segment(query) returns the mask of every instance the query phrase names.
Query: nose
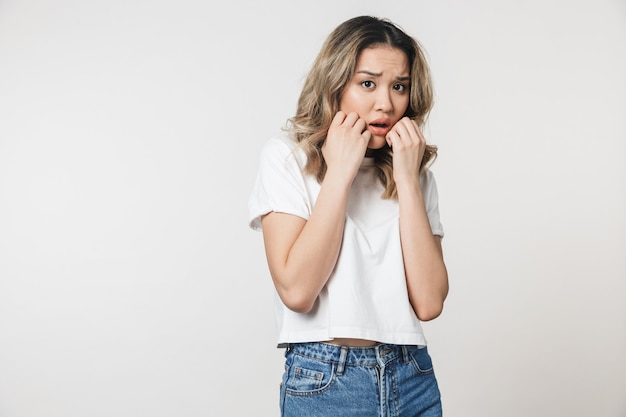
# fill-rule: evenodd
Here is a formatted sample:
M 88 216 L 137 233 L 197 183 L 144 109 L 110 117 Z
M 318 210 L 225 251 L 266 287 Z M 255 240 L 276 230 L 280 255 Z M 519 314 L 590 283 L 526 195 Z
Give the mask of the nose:
M 390 94 L 390 92 L 383 89 L 378 89 L 377 93 L 375 105 L 375 111 L 389 112 L 393 110 L 393 106 Z

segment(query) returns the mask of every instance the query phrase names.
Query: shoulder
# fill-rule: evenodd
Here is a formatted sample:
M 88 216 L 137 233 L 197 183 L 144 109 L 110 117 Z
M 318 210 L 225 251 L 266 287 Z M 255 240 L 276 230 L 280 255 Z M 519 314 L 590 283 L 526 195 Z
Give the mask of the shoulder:
M 420 175 L 420 180 L 422 188 L 427 188 L 432 186 L 435 185 L 435 178 L 433 172 L 429 169 L 425 169 Z
M 271 153 L 289 153 L 293 151 L 297 146 L 297 142 L 285 134 L 282 135 L 276 135 L 269 138 L 263 145 L 261 153 L 264 154 Z
M 276 135 L 267 140 L 264 144 L 261 150 L 260 156 L 262 163 L 267 163 L 274 164 L 278 163 L 285 164 L 294 164 L 301 166 L 305 159 L 304 153 L 295 140 L 286 135 Z

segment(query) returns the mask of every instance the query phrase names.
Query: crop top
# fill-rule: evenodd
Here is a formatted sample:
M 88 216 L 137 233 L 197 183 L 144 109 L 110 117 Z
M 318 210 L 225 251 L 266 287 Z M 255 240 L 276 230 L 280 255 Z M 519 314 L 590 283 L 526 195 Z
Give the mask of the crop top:
M 275 291 L 275 307 L 278 348 L 290 343 L 329 341 L 334 338 L 358 338 L 393 344 L 427 345 L 420 322 L 409 301 L 400 241 L 399 222 L 399 206 L 397 200 L 380 198 L 384 188 L 377 176 L 373 158 L 365 158 L 350 189 L 343 238 L 337 262 L 331 275 L 309 313 L 300 313 L 287 309 Z M 270 212 L 280 212 L 295 215 L 307 220 L 311 213 L 321 186 L 314 176 L 304 173 L 306 156 L 293 140 L 286 136 L 276 136 L 267 141 L 261 151 L 258 173 L 249 199 L 249 225 L 253 230 L 262 231 L 261 217 Z M 433 235 L 444 235 L 439 216 L 437 187 L 432 172 L 427 169 L 420 177 L 428 218 Z

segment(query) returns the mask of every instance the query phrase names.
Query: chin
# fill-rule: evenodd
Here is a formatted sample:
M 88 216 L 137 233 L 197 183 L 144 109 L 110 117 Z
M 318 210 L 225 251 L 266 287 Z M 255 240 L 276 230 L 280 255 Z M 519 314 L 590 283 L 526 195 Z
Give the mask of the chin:
M 368 144 L 368 149 L 381 149 L 386 146 L 387 146 L 387 143 L 384 137 L 374 137 L 372 138 L 371 138 Z

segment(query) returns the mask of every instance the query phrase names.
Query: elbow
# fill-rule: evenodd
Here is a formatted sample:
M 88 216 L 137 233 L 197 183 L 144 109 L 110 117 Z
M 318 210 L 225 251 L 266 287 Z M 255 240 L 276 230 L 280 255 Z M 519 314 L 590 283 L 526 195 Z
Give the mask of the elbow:
M 430 306 L 427 308 L 423 308 L 417 309 L 416 314 L 420 321 L 425 322 L 433 320 L 440 316 L 443 310 L 443 306 L 442 304 L 439 306 Z
M 425 322 L 433 320 L 440 316 L 443 310 L 443 300 L 434 300 L 420 300 L 416 303 L 412 303 L 415 312 L 417 316 L 420 321 Z
M 297 313 L 305 314 L 310 312 L 314 307 L 319 293 L 316 289 L 299 282 L 288 275 L 281 275 L 273 274 L 272 277 L 276 291 L 283 305 L 290 310 Z
M 315 303 L 316 297 L 314 298 L 300 292 L 293 291 L 289 292 L 287 291 L 283 291 L 278 293 L 282 302 L 288 309 L 294 312 L 304 314 L 308 313 L 312 310 Z
M 275 290 L 282 304 L 288 309 L 294 312 L 304 314 L 309 313 L 312 309 L 315 303 L 318 294 L 311 294 L 311 290 L 310 290 L 294 281 L 294 280 L 290 275 L 280 274 L 275 271 L 272 271 L 272 278 Z
M 441 278 L 442 284 L 435 288 L 429 291 L 425 290 L 414 292 L 410 295 L 410 301 L 419 320 L 424 322 L 434 320 L 442 314 L 444 306 L 444 303 L 447 297 L 449 288 L 448 289 L 447 273 Z
M 283 302 L 288 309 L 294 312 L 298 313 L 305 314 L 309 313 L 312 309 L 313 307 L 313 303 L 301 302 L 295 301 L 291 301 L 287 302 L 283 300 Z

